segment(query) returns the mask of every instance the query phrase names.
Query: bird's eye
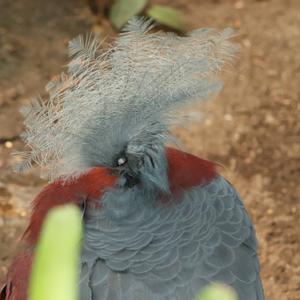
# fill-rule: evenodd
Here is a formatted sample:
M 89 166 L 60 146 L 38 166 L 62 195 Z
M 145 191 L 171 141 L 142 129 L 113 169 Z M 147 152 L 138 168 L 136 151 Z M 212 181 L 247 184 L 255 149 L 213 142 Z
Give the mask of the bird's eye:
M 117 159 L 117 165 L 120 166 L 124 165 L 127 161 L 126 162 L 126 158 L 122 157 L 121 157 Z

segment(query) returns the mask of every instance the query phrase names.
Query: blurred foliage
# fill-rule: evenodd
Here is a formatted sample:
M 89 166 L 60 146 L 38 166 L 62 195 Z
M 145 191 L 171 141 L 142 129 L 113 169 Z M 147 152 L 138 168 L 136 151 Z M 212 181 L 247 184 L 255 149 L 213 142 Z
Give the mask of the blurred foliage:
M 48 215 L 45 221 L 40 239 L 36 250 L 29 290 L 29 300 L 73 300 L 77 299 L 78 293 L 77 288 L 78 284 L 78 270 L 81 238 L 82 234 L 81 215 L 79 211 L 75 206 L 70 205 L 53 209 Z
M 109 18 L 112 23 L 118 30 L 122 28 L 127 22 L 129 19 L 138 14 L 144 9 L 147 4 L 147 0 L 116 0 L 112 5 L 110 8 L 109 17 Z
M 177 30 L 182 31 L 185 27 L 182 13 L 178 10 L 171 7 L 160 5 L 155 5 L 151 7 L 150 7 L 148 11 L 147 10 L 147 15 L 153 19 L 161 24 Z
M 214 283 L 216 284 L 211 284 L 204 288 L 199 294 L 196 298 L 195 300 L 238 300 L 237 296 L 234 290 L 230 287 L 224 284 L 218 284 Z
M 174 8 L 168 6 L 160 5 L 154 5 L 147 8 L 149 0 L 114 0 L 114 1 L 109 10 L 109 18 L 115 28 L 119 30 L 127 23 L 130 18 L 143 12 L 146 15 L 150 17 L 155 21 L 163 25 L 167 26 L 171 28 L 179 31 L 183 31 L 185 27 L 184 18 L 182 12 Z

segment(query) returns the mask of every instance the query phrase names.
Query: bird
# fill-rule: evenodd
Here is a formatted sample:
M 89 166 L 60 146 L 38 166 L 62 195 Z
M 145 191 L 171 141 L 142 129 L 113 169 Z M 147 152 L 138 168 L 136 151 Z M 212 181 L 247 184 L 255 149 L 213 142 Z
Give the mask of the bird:
M 27 170 L 33 164 L 39 164 L 42 175 L 50 181 L 35 198 L 29 223 L 24 235 L 28 247 L 12 263 L 0 295 L 1 300 L 28 300 L 27 286 L 35 249 L 45 217 L 51 208 L 70 203 L 76 204 L 82 211 L 83 233 L 78 286 L 80 300 L 193 300 L 203 287 L 210 283 L 219 282 L 229 285 L 235 290 L 240 300 L 264 300 L 264 295 L 261 281 L 255 230 L 237 190 L 218 172 L 218 164 L 185 152 L 173 133 L 173 128 L 184 126 L 190 117 L 179 112 L 184 106 L 209 98 L 219 92 L 223 84 L 219 75 L 220 71 L 233 60 L 239 48 L 231 40 L 235 33 L 229 28 L 219 31 L 208 28 L 194 30 L 183 36 L 156 30 L 155 25 L 151 20 L 136 17 L 132 19 L 119 35 L 106 47 L 97 35 L 80 36 L 69 42 L 70 61 L 65 72 L 51 81 L 46 87 L 49 94 L 47 101 L 39 98 L 23 110 L 26 129 L 22 136 L 28 150 L 18 154 L 23 162 L 15 168 L 19 171 Z

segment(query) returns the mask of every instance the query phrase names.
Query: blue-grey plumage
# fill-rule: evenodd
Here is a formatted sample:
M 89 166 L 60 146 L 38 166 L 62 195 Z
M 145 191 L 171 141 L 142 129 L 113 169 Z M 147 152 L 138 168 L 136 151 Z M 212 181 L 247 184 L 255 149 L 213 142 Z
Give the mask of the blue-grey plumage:
M 78 182 L 65 188 L 59 184 L 49 187 L 50 193 L 38 198 L 38 207 L 44 208 L 42 204 L 43 197 L 50 201 L 51 189 L 67 190 L 68 198 L 79 197 L 93 205 L 87 205 L 84 211 L 84 237 L 81 261 L 80 286 L 80 300 L 192 300 L 201 287 L 210 282 L 225 282 L 236 289 L 241 300 L 263 300 L 263 292 L 260 280 L 255 233 L 243 205 L 233 187 L 213 170 L 210 163 L 193 158 L 188 164 L 188 153 L 178 155 L 172 150 L 166 150 L 165 143 L 174 140 L 168 128 L 176 123 L 179 115 L 173 111 L 187 103 L 204 99 L 218 91 L 223 85 L 216 74 L 231 59 L 237 48 L 229 40 L 232 35 L 230 28 L 220 32 L 210 29 L 196 30 L 183 37 L 161 32 L 153 34 L 150 22 L 135 18 L 114 42 L 111 49 L 99 53 L 97 40 L 78 38 L 70 43 L 70 53 L 73 59 L 68 66 L 67 74 L 48 85 L 49 100 L 46 104 L 38 101 L 29 109 L 25 110 L 27 130 L 23 137 L 30 150 L 22 156 L 26 159 L 22 169 L 35 162 L 45 168 L 52 181 L 58 178 Z M 101 199 L 92 199 L 98 183 L 82 180 L 88 170 L 98 167 L 106 169 L 103 179 L 111 173 L 116 176 L 116 183 L 99 193 Z M 36 240 L 42 220 L 36 208 L 28 231 Z M 94 193 L 80 195 L 78 191 L 89 191 L 92 186 Z M 81 189 L 71 190 L 79 185 Z M 57 195 L 67 196 L 62 192 Z
M 238 195 L 230 184 L 219 175 L 210 182 L 187 190 L 180 197 L 180 201 L 174 199 L 158 205 L 151 196 L 145 197 L 137 185 L 129 191 L 123 191 L 123 201 L 129 204 L 126 214 L 112 217 L 110 211 L 116 209 L 108 207 L 100 211 L 94 209 L 88 210 L 85 223 L 85 235 L 81 262 L 82 266 L 81 281 L 81 300 L 101 299 L 106 300 L 124 300 L 143 299 L 148 300 L 171 299 L 193 299 L 202 287 L 210 282 L 223 282 L 235 288 L 238 293 L 240 300 L 264 300 L 263 292 L 260 280 L 255 233 L 248 216 Z M 107 196 L 111 201 L 114 196 L 107 192 Z M 132 194 L 136 194 L 136 199 L 132 198 Z

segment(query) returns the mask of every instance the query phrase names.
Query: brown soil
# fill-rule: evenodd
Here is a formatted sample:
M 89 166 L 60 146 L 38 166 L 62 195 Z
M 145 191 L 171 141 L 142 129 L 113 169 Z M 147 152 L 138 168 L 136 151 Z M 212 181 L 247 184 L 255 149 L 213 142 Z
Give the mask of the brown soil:
M 204 27 L 223 28 L 229 26 L 237 30 L 237 40 L 241 45 L 241 51 L 236 65 L 225 72 L 225 87 L 222 93 L 212 101 L 192 108 L 198 111 L 204 111 L 202 124 L 189 124 L 187 129 L 176 131 L 187 150 L 200 156 L 220 162 L 224 167 L 222 172 L 238 189 L 255 224 L 260 245 L 260 255 L 263 281 L 267 300 L 300 300 L 300 184 L 300 125 L 299 121 L 300 107 L 299 97 L 300 93 L 300 0 L 235 0 L 164 0 L 155 3 L 167 3 L 181 9 L 185 14 L 189 28 Z M 51 77 L 60 72 L 67 59 L 66 42 L 80 33 L 88 32 L 92 25 L 95 30 L 107 30 L 107 21 L 104 27 L 93 25 L 93 19 L 89 14 L 84 2 L 79 0 L 61 1 L 56 0 L 48 1 L 36 0 L 18 1 L 0 0 L 0 242 L 0 279 L 5 275 L 8 265 L 20 246 L 19 237 L 26 223 L 30 207 L 30 201 L 44 183 L 38 177 L 38 172 L 35 168 L 28 175 L 15 175 L 10 167 L 13 162 L 10 152 L 23 148 L 19 138 L 22 128 L 22 119 L 17 110 L 39 93 L 44 94 L 43 87 Z

